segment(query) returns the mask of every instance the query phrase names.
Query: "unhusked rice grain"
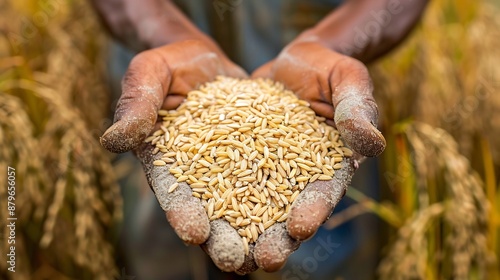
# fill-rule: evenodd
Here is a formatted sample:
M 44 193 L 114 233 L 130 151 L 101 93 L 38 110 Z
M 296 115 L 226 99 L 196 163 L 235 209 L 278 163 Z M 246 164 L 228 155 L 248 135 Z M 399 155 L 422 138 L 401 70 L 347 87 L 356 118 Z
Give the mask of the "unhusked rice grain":
M 286 220 L 291 205 L 307 184 L 317 180 L 331 180 L 336 170 L 342 168 L 342 158 L 352 156 L 352 151 L 344 145 L 337 130 L 325 123 L 325 118 L 317 116 L 306 101 L 300 100 L 280 83 L 262 79 L 252 80 L 243 80 L 219 76 L 216 81 L 202 85 L 199 89 L 189 92 L 185 101 L 175 110 L 160 110 L 159 114 L 163 121 L 160 128 L 145 140 L 155 146 L 154 153 L 161 152 L 162 158 L 153 162 L 155 166 L 170 165 L 170 173 L 177 178 L 178 182 L 186 182 L 190 185 L 193 195 L 203 201 L 210 220 L 224 218 L 237 230 L 245 244 L 245 248 L 248 253 L 248 244 L 256 241 L 260 234 L 276 222 L 282 222 Z M 168 192 L 174 192 L 178 186 L 177 182 L 169 188 Z

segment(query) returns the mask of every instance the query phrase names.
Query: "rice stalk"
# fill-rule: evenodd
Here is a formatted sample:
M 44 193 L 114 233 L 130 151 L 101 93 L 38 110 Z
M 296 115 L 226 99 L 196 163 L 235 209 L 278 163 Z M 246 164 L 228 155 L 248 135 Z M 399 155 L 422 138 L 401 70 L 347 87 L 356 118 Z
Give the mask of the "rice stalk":
M 96 33 L 98 25 L 86 1 L 34 1 L 16 2 L 12 1 L 3 4 L 0 20 L 0 55 L 4 57 L 0 61 L 0 117 L 0 162 L 2 168 L 8 165 L 16 168 L 17 189 L 16 204 L 23 206 L 17 208 L 16 253 L 19 266 L 15 274 L 6 272 L 6 261 L 1 262 L 0 279 L 111 279 L 118 273 L 114 261 L 114 227 L 121 218 L 121 199 L 109 154 L 101 148 L 98 139 L 108 120 L 106 116 L 109 102 L 104 89 L 102 77 L 102 36 Z M 47 21 L 39 22 L 34 15 L 46 16 Z M 27 27 L 32 27 L 31 33 L 25 33 Z M 5 200 L 1 200 L 0 207 L 4 208 Z
M 398 230 L 397 240 L 392 245 L 388 255 L 384 258 L 379 266 L 380 279 L 436 279 L 436 275 L 429 275 L 426 265 L 427 263 L 428 251 L 424 249 L 428 247 L 426 236 L 426 232 L 433 223 L 444 211 L 444 205 L 440 203 L 436 203 L 422 210 L 415 213 L 414 217 L 408 219 L 407 223 Z
M 476 172 L 471 167 L 467 159 L 459 153 L 458 146 L 451 136 L 443 130 L 421 123 L 416 122 L 405 126 L 404 134 L 413 154 L 414 164 L 417 177 L 423 179 L 414 185 L 419 191 L 419 201 L 414 216 L 408 219 L 404 226 L 398 229 L 398 235 L 396 241 L 389 247 L 387 255 L 380 264 L 379 271 L 381 279 L 449 279 L 469 279 L 474 276 L 478 279 L 486 279 L 492 275 L 488 273 L 488 267 L 496 264 L 495 254 L 487 245 L 487 226 L 489 212 L 491 208 L 485 195 L 483 183 Z M 428 196 L 428 182 L 441 175 L 443 180 L 437 189 L 441 196 L 437 201 Z M 443 242 L 431 242 L 435 237 Z M 442 231 L 435 230 L 442 227 Z M 433 236 L 428 233 L 434 231 Z
M 381 266 L 381 278 L 385 279 L 397 271 L 406 279 L 416 277 L 445 279 L 449 278 L 500 279 L 498 257 L 500 253 L 499 239 L 500 225 L 498 221 L 500 194 L 497 178 L 500 171 L 500 137 L 500 95 L 500 80 L 498 42 L 500 35 L 499 5 L 492 1 L 464 1 L 438 0 L 431 2 L 418 28 L 402 46 L 370 69 L 375 85 L 376 97 L 381 110 L 382 124 L 386 127 L 394 127 L 393 131 L 385 133 L 388 145 L 383 157 L 384 180 L 388 185 L 388 195 L 396 212 L 405 213 L 408 226 L 418 213 L 437 203 L 443 203 L 444 211 L 429 221 L 430 225 L 425 232 L 427 248 L 421 247 L 422 254 L 427 254 L 427 265 L 415 275 L 398 268 L 398 246 L 391 246 Z M 413 206 L 408 208 L 408 199 L 412 197 Z M 413 265 L 419 262 L 416 255 Z M 395 241 L 405 243 L 400 238 Z
M 474 137 L 486 137 L 493 147 L 499 147 L 500 117 L 497 113 L 500 106 L 500 98 L 497 93 L 500 89 L 500 72 L 497 66 L 500 62 L 500 54 L 498 50 L 498 39 L 500 35 L 500 20 L 497 16 L 499 8 L 485 1 L 469 2 L 466 6 L 450 0 L 441 0 L 431 2 L 418 28 L 403 45 L 386 58 L 369 69 L 374 80 L 377 100 L 380 106 L 382 121 L 386 126 L 412 118 L 445 129 L 456 139 L 463 154 L 470 159 L 474 154 Z M 500 159 L 499 149 L 492 149 L 493 159 L 498 163 Z

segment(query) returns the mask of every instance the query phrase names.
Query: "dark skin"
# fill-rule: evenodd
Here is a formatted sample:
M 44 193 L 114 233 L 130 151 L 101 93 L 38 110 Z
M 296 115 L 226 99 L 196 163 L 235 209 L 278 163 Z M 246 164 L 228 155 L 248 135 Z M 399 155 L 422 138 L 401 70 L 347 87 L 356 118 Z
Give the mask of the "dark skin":
M 332 181 L 310 184 L 294 203 L 287 221 L 273 226 L 267 230 L 251 248 L 252 253 L 245 257 L 242 245 L 217 240 L 228 240 L 238 234 L 233 230 L 213 230 L 231 226 L 222 224 L 211 225 L 200 203 L 181 188 L 170 194 L 163 193 L 173 179 L 151 166 L 155 156 L 151 155 L 152 146 L 143 144 L 143 140 L 156 128 L 158 109 L 174 109 L 180 104 L 188 92 L 220 75 L 242 78 L 247 77 L 247 73 L 228 59 L 214 41 L 196 28 L 170 1 L 160 0 L 135 1 L 131 0 L 110 0 L 93 2 L 105 25 L 114 36 L 136 50 L 146 50 L 136 56 L 131 63 L 122 83 L 122 95 L 118 103 L 114 123 L 101 138 L 102 146 L 113 152 L 134 151 L 143 164 L 150 184 L 166 213 L 167 219 L 182 240 L 191 244 L 201 244 L 217 266 L 225 271 L 235 271 L 242 274 L 251 272 L 259 267 L 267 271 L 275 271 L 281 268 L 290 254 L 298 247 L 301 241 L 311 237 L 332 212 L 334 207 L 344 194 L 359 161 L 364 156 L 378 156 L 385 147 L 385 140 L 376 127 L 378 116 L 377 107 L 372 95 L 373 87 L 367 70 L 363 63 L 368 63 L 389 51 L 402 41 L 419 19 L 428 1 L 422 0 L 405 1 L 385 0 L 350 0 L 331 13 L 315 26 L 306 31 L 284 48 L 277 58 L 264 65 L 252 73 L 252 77 L 267 77 L 281 82 L 301 98 L 310 102 L 311 108 L 339 130 L 344 140 L 355 152 L 355 156 L 346 160 L 343 168 Z M 238 257 L 232 260 L 222 259 L 215 252 L 233 250 Z M 186 225 L 185 220 L 193 221 L 192 226 Z

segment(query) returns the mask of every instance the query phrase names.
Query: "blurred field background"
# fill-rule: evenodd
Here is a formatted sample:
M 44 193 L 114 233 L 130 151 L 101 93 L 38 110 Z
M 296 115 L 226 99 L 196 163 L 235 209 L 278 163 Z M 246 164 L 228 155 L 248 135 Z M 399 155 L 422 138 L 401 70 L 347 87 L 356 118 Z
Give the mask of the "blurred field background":
M 7 165 L 16 168 L 16 215 L 18 219 L 16 227 L 16 244 L 17 268 L 15 273 L 7 272 L 6 254 L 8 246 L 5 238 L 1 239 L 0 279 L 113 279 L 117 272 L 115 265 L 115 241 L 117 237 L 116 226 L 121 220 L 121 198 L 110 156 L 100 146 L 98 138 L 105 126 L 110 106 L 105 87 L 103 50 L 106 36 L 102 33 L 93 13 L 86 1 L 4 1 L 0 2 L 0 100 L 0 170 L 7 170 Z M 1 202 L 0 220 L 7 221 L 6 190 L 3 183 L 0 191 Z M 2 225 L 2 237 L 6 237 L 9 229 Z M 7 182 L 6 172 L 1 172 L 0 181 Z
M 379 279 L 500 279 L 500 184 L 498 178 L 500 171 L 500 32 L 499 5 L 488 1 L 436 0 L 431 2 L 421 24 L 406 42 L 390 55 L 370 67 L 376 90 L 375 94 L 381 110 L 382 126 L 389 145 L 380 159 L 383 200 L 378 203 L 352 187 L 346 195 L 359 203 L 335 215 L 326 225 L 332 227 L 364 213 L 376 213 L 384 222 L 384 245 L 377 274 Z M 111 165 L 113 157 L 99 146 L 98 137 L 110 124 L 109 113 L 112 107 L 107 93 L 104 61 L 106 38 L 86 0 L 67 1 L 7 0 L 0 3 L 0 170 L 7 170 L 7 166 L 15 167 L 17 180 L 16 211 L 16 245 L 17 273 L 8 273 L 6 260 L 8 228 L 2 226 L 0 238 L 0 279 L 114 279 L 120 272 L 115 263 L 117 256 L 117 229 L 122 217 L 122 205 L 117 181 L 122 172 Z M 6 209 L 6 187 L 0 189 L 0 209 Z M 6 221 L 7 211 L 1 210 L 0 219 Z M 1 171 L 0 181 L 6 182 L 6 172 Z

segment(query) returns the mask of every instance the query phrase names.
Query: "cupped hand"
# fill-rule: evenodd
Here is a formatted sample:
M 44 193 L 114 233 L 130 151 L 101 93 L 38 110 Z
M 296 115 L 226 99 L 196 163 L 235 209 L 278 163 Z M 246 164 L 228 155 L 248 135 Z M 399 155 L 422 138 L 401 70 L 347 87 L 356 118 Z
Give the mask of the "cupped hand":
M 377 106 L 372 95 L 373 88 L 367 69 L 361 62 L 330 50 L 317 43 L 311 42 L 301 42 L 290 45 L 274 60 L 262 66 L 251 75 L 255 78 L 260 77 L 269 78 L 283 83 L 285 87 L 295 92 L 300 98 L 309 102 L 316 113 L 326 118 L 328 123 L 336 127 L 339 131 L 345 144 L 354 150 L 354 156 L 344 160 L 342 169 L 335 173 L 333 180 L 327 182 L 323 181 L 317 181 L 308 185 L 293 204 L 285 225 L 278 225 L 281 233 L 274 236 L 266 232 L 257 242 L 255 249 L 256 261 L 258 266 L 268 271 L 274 271 L 280 268 L 286 261 L 289 255 L 299 246 L 300 242 L 313 236 L 317 230 L 331 214 L 335 206 L 345 193 L 355 170 L 364 156 L 377 156 L 384 150 L 386 143 L 384 138 L 377 128 L 378 114 Z
M 144 139 L 154 130 L 158 120 L 158 111 L 162 109 L 169 110 L 177 108 L 188 92 L 197 88 L 204 83 L 212 81 L 219 75 L 241 78 L 245 78 L 247 74 L 239 67 L 226 58 L 218 49 L 213 49 L 210 44 L 196 40 L 187 40 L 146 51 L 139 54 L 132 60 L 122 82 L 122 94 L 117 104 L 114 123 L 102 136 L 100 140 L 102 145 L 109 151 L 117 153 L 133 150 L 141 161 L 146 172 L 148 181 L 165 212 L 168 220 L 179 237 L 185 242 L 191 244 L 200 244 L 205 243 L 210 235 L 212 241 L 228 238 L 223 233 L 212 231 L 218 227 L 210 227 L 207 215 L 199 199 L 192 196 L 187 185 L 181 184 L 176 192 L 168 195 L 161 188 L 170 185 L 176 180 L 161 168 L 153 168 L 153 157 L 151 145 L 144 143 Z M 216 264 L 228 271 L 233 271 L 240 267 L 244 260 L 236 261 L 236 266 L 228 268 L 227 262 L 223 259 Z M 228 244 L 225 248 L 229 251 L 232 247 Z

